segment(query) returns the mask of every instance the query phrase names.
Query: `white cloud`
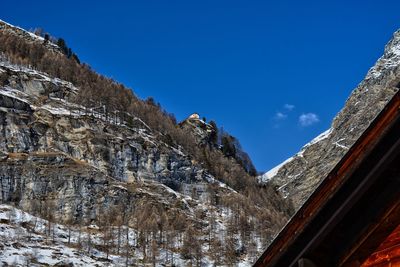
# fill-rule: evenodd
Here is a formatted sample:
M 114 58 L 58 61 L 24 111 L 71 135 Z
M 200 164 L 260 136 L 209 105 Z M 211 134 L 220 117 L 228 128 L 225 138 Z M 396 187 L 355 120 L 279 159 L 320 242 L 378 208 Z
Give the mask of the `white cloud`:
M 300 125 L 303 127 L 311 126 L 312 125 L 319 122 L 319 118 L 317 114 L 313 113 L 308 113 L 300 115 L 299 120 Z
M 284 107 L 286 110 L 291 111 L 295 108 L 295 106 L 291 104 L 285 104 Z
M 285 120 L 288 116 L 285 114 L 281 112 L 277 112 L 275 115 L 275 120 Z

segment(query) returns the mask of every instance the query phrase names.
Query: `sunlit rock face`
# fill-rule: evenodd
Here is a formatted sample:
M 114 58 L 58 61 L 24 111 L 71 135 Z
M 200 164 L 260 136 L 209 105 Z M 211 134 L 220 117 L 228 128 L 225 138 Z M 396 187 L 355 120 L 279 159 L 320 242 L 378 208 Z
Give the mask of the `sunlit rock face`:
M 132 128 L 121 123 L 68 102 L 69 96 L 73 95 L 76 89 L 70 84 L 52 79 L 35 72 L 19 69 L 2 64 L 0 71 L 3 77 L 0 92 L 0 151 L 1 201 L 16 201 L 28 209 L 32 199 L 48 196 L 50 192 L 57 201 L 60 214 L 79 216 L 75 211 L 84 209 L 78 208 L 72 209 L 71 205 L 87 206 L 88 211 L 97 201 L 103 201 L 106 196 L 118 196 L 117 191 L 123 189 L 111 185 L 119 182 L 138 183 L 144 180 L 152 180 L 180 191 L 185 184 L 205 184 L 213 179 L 204 169 L 192 164 L 190 158 L 181 151 L 162 142 L 140 119 L 136 118 Z M 125 194 L 119 194 L 121 198 Z

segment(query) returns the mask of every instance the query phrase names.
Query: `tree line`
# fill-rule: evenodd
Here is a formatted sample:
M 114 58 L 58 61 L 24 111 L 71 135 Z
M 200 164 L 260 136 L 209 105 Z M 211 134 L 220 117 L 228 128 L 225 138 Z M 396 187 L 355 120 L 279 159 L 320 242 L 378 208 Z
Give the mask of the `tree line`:
M 71 82 L 79 89 L 78 93 L 69 100 L 73 102 L 89 108 L 104 106 L 106 114 L 117 114 L 122 121 L 127 121 L 126 114 L 140 118 L 163 140 L 170 145 L 182 149 L 191 157 L 209 171 L 212 175 L 243 195 L 242 199 L 238 200 L 241 204 L 232 204 L 228 201 L 223 205 L 233 205 L 234 214 L 232 233 L 238 232 L 242 227 L 237 226 L 246 221 L 244 217 L 251 215 L 258 223 L 252 226 L 265 236 L 270 236 L 276 222 L 294 212 L 290 203 L 286 203 L 269 185 L 259 185 L 254 177 L 255 173 L 254 167 L 244 168 L 250 165 L 245 155 L 238 156 L 236 141 L 233 137 L 225 134 L 222 139 L 222 149 L 217 149 L 213 146 L 199 147 L 191 134 L 183 130 L 177 125 L 175 117 L 167 112 L 151 98 L 144 100 L 139 99 L 131 89 L 111 79 L 98 74 L 86 64 L 80 62 L 65 45 L 61 52 L 49 49 L 40 42 L 27 41 L 9 31 L 0 31 L 0 50 L 9 58 L 12 63 L 29 66 L 55 77 Z M 149 250 L 153 244 L 159 246 L 160 241 L 169 237 L 164 231 L 161 239 L 160 239 L 161 231 L 156 223 L 145 223 L 154 230 L 138 231 L 138 244 L 142 244 L 145 255 L 153 255 Z M 196 235 L 177 232 L 181 244 L 193 244 L 194 240 L 184 238 L 191 238 Z M 233 248 L 238 246 L 237 241 L 223 239 L 210 246 L 217 246 L 225 242 Z M 191 247 L 184 254 L 194 258 L 199 252 Z M 241 230 L 240 235 L 246 240 L 245 236 L 251 231 Z M 170 229 L 168 223 L 161 223 L 163 229 Z M 220 254 L 214 256 L 220 259 Z M 165 216 L 158 213 L 158 217 Z M 153 210 L 152 207 L 144 210 Z M 155 217 L 150 214 L 149 218 Z M 271 211 L 278 211 L 278 214 Z M 227 232 L 226 237 L 230 236 Z
M 162 260 L 168 266 L 173 266 L 181 257 L 193 266 L 202 266 L 205 257 L 211 260 L 215 266 L 225 265 L 234 266 L 241 260 L 246 257 L 252 261 L 256 261 L 261 249 L 265 248 L 272 240 L 272 235 L 277 232 L 287 218 L 282 218 L 272 211 L 257 208 L 246 198 L 237 194 L 221 194 L 210 185 L 209 191 L 215 190 L 214 193 L 219 194 L 219 199 L 217 204 L 214 194 L 210 193 L 207 203 L 218 208 L 205 211 L 201 209 L 194 210 L 193 216 L 186 214 L 187 210 L 181 208 L 182 202 L 178 199 L 168 205 L 160 203 L 146 197 L 136 198 L 137 191 L 136 185 L 130 185 L 127 192 L 122 194 L 118 202 L 114 199 L 106 198 L 104 202 L 95 202 L 93 207 L 78 207 L 79 203 L 71 204 L 71 212 L 82 208 L 82 216 L 55 213 L 59 208 L 56 198 L 31 199 L 32 214 L 47 220 L 45 227 L 40 228 L 36 218 L 24 226 L 28 231 L 28 236 L 20 238 L 31 238 L 31 234 L 42 230 L 48 244 L 58 242 L 60 233 L 66 245 L 73 247 L 90 256 L 96 249 L 103 252 L 105 261 L 110 261 L 111 255 L 117 255 L 125 259 L 125 266 L 150 264 L 154 266 Z M 66 237 L 61 233 L 56 223 L 64 224 L 68 230 Z M 220 226 L 223 219 L 225 227 Z M 225 213 L 222 217 L 220 211 Z M 93 228 L 94 224 L 99 228 Z

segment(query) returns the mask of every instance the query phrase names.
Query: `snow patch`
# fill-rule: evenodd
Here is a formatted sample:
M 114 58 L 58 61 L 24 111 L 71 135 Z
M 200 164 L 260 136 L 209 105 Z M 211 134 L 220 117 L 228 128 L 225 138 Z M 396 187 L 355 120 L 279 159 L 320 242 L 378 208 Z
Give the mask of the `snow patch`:
M 330 136 L 332 132 L 332 128 L 331 128 L 327 130 L 322 133 L 316 137 L 304 146 L 303 146 L 302 150 L 303 150 L 308 147 L 312 145 L 322 141 L 326 139 Z
M 295 158 L 293 157 L 291 157 L 286 160 L 261 176 L 259 177 L 259 181 L 264 182 L 264 183 L 269 181 L 274 177 L 275 177 L 281 168 L 286 164 L 290 162 Z
M 343 138 L 333 143 L 334 145 L 340 148 L 347 150 L 350 149 L 348 147 L 339 143 L 340 142 L 345 140 L 345 138 Z
M 22 92 L 8 87 L 3 87 L 5 88 L 0 88 L 0 94 L 4 95 L 5 96 L 16 99 L 29 105 L 30 105 L 30 102 L 24 98 L 23 99 L 22 95 L 27 95 Z
M 289 158 L 280 164 L 270 170 L 261 176 L 258 177 L 259 182 L 261 182 L 265 183 L 269 181 L 275 177 L 278 173 L 281 168 L 288 163 L 294 160 L 295 157 L 303 157 L 303 154 L 307 147 L 308 147 L 322 141 L 326 139 L 330 136 L 332 132 L 332 128 L 330 128 L 319 135 L 305 145 L 303 147 L 297 154 L 292 157 Z

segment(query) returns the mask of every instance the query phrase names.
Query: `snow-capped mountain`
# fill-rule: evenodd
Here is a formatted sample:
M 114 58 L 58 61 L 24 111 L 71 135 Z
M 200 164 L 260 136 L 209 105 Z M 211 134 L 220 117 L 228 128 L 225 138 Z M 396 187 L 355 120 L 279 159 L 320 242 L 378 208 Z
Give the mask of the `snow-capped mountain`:
M 400 31 L 397 31 L 385 48 L 383 56 L 376 63 L 368 72 L 365 78 L 354 90 L 346 102 L 343 108 L 334 119 L 330 129 L 323 133 L 307 144 L 295 155 L 258 178 L 273 185 L 288 198 L 292 200 L 297 210 L 300 207 L 321 181 L 333 168 L 366 129 L 372 121 L 380 112 L 386 104 L 399 89 L 400 79 Z

